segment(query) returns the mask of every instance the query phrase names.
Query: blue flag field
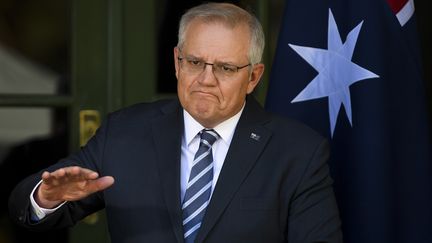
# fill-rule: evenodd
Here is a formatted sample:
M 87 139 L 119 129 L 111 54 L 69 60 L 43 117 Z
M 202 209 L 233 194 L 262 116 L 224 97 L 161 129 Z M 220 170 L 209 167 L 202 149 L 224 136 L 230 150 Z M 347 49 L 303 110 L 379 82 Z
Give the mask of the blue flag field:
M 414 1 L 410 0 L 287 0 L 276 53 L 272 68 L 266 106 L 269 111 L 302 121 L 329 139 L 331 146 L 331 155 L 329 163 L 341 216 L 345 243 L 432 243 L 432 168 L 429 124 L 416 29 Z

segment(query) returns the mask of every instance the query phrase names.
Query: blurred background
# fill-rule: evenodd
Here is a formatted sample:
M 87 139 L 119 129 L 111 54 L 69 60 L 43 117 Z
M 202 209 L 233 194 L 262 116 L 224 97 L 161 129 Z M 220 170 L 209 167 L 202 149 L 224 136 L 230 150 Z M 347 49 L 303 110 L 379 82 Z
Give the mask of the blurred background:
M 0 0 L 0 229 L 0 243 L 43 242 L 81 243 L 90 242 L 109 242 L 103 212 L 88 217 L 72 229 L 45 234 L 28 232 L 14 226 L 9 220 L 7 214 L 7 198 L 14 185 L 23 178 L 38 171 L 79 148 L 91 136 L 101 120 L 109 112 L 134 103 L 150 101 L 166 97 L 173 97 L 176 93 L 176 83 L 172 51 L 177 42 L 178 19 L 185 10 L 204 1 L 190 0 L 181 1 L 167 0 L 37 0 Z M 266 73 L 254 95 L 264 104 L 272 61 L 277 42 L 279 27 L 283 13 L 284 0 L 244 0 L 240 1 L 223 1 L 236 3 L 255 13 L 263 24 L 267 39 L 264 61 L 267 66 Z M 424 72 L 429 104 L 431 108 L 432 56 L 431 2 L 425 0 L 415 0 L 416 12 L 423 57 Z

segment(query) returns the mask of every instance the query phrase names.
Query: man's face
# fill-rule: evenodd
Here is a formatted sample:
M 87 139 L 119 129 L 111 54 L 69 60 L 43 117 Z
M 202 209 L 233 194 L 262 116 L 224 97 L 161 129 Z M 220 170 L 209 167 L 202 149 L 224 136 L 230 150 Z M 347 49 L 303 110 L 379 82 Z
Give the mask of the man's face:
M 213 66 L 207 64 L 203 72 L 192 73 L 180 68 L 180 64 L 178 58 L 183 58 L 182 62 L 187 60 L 199 60 L 208 63 L 228 64 L 240 67 L 249 64 L 248 56 L 249 46 L 249 31 L 246 26 L 240 25 L 233 29 L 218 23 L 203 23 L 196 20 L 191 22 L 186 31 L 185 38 L 185 42 L 182 49 L 174 48 L 174 56 L 176 75 L 178 82 L 178 93 L 179 99 L 184 109 L 190 113 L 199 123 L 208 128 L 214 127 L 220 123 L 238 113 L 244 104 L 246 95 L 252 92 L 258 83 L 261 76 L 264 70 L 264 64 L 257 64 L 240 69 L 228 78 L 217 78 L 212 71 Z

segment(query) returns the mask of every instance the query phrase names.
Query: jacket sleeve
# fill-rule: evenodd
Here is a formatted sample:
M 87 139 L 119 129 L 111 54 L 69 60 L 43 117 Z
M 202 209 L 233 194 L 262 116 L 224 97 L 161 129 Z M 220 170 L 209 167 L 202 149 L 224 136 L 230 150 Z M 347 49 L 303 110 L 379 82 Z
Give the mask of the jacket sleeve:
M 289 214 L 288 231 L 288 242 L 292 243 L 321 242 L 342 243 L 341 223 L 339 217 L 338 210 L 332 186 L 332 180 L 329 174 L 329 169 L 327 164 L 327 160 L 329 156 L 329 147 L 327 141 L 323 140 L 318 146 L 313 154 L 296 190 L 295 194 L 292 200 Z
M 19 183 L 12 192 L 9 198 L 9 213 L 12 221 L 26 228 L 37 231 L 41 231 L 51 229 L 62 228 L 72 226 L 77 222 L 86 216 L 103 208 L 104 207 L 103 192 L 95 193 L 79 201 L 72 202 L 68 202 L 61 207 L 56 211 L 39 221 L 35 222 L 31 220 L 31 207 L 30 196 L 31 192 L 41 179 L 41 174 L 45 171 L 54 171 L 57 169 L 69 166 L 78 166 L 90 169 L 98 172 L 100 176 L 104 176 L 100 171 L 103 156 L 105 140 L 108 127 L 108 122 L 104 122 L 95 135 L 91 138 L 87 144 L 76 153 L 67 158 L 60 161 L 44 170 L 30 176 Z

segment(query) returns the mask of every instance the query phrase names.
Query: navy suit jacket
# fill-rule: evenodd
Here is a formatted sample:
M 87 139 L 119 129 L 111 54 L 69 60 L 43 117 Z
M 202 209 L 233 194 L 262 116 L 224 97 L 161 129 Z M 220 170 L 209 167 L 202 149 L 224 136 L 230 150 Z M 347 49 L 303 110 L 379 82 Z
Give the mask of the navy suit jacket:
M 342 242 L 339 217 L 326 161 L 329 151 L 327 141 L 308 128 L 294 121 L 273 116 L 265 112 L 253 98 L 249 97 L 237 126 L 221 172 L 197 238 L 195 242 L 260 242 L 264 243 L 279 242 L 299 243 L 314 242 Z M 110 114 L 93 138 L 77 153 L 49 168 L 50 171 L 66 166 L 77 165 L 97 171 L 102 175 L 112 175 L 116 183 L 110 188 L 79 201 L 67 203 L 53 214 L 36 223 L 31 223 L 29 194 L 40 179 L 40 173 L 33 175 L 19 184 L 10 196 L 10 214 L 17 223 L 29 228 L 40 230 L 71 226 L 84 217 L 102 208 L 106 209 L 112 243 L 173 242 L 183 242 L 182 216 L 180 197 L 180 168 L 181 140 L 184 128 L 183 119 L 183 110 L 177 99 L 146 104 L 139 104 Z

